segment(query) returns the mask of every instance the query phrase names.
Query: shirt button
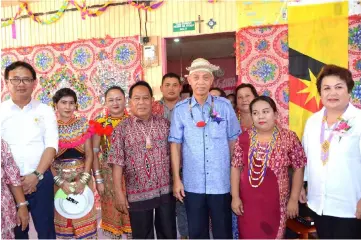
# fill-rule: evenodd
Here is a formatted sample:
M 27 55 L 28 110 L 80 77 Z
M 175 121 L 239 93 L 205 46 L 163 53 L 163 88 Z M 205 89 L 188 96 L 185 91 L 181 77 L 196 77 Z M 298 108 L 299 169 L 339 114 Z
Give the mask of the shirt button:
M 205 149 L 208 150 L 208 148 Z
M 207 175 L 209 174 L 208 172 Z
M 208 135 L 204 135 L 207 137 L 208 137 Z

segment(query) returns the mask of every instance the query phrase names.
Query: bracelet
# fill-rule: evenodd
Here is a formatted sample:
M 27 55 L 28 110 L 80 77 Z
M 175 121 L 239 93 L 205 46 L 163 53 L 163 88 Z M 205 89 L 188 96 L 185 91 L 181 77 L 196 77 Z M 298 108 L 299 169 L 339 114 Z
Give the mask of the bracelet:
M 55 186 L 56 184 L 59 188 L 65 181 L 65 180 L 58 176 L 55 176 L 54 178 Z
M 102 175 L 101 174 L 101 170 L 97 170 L 94 172 L 94 176 Z
M 81 183 L 85 185 L 87 185 L 89 182 L 91 178 L 91 175 L 89 173 L 85 172 L 84 171 L 81 175 L 80 180 Z
M 23 202 L 22 202 L 16 205 L 17 209 L 18 208 L 22 206 L 28 206 L 29 204 L 29 202 L 27 201 Z
M 100 149 L 98 148 L 93 148 L 93 151 L 94 153 L 98 153 Z
M 96 179 L 96 183 L 99 184 L 104 183 L 104 179 Z

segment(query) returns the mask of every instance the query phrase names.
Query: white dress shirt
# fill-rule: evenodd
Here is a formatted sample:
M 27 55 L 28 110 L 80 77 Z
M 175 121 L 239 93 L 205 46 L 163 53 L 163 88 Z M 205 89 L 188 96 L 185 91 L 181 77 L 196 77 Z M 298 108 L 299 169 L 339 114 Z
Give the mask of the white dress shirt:
M 8 142 L 17 165 L 19 167 L 21 176 L 24 176 L 31 173 L 37 169 L 43 153 L 46 148 L 51 147 L 58 151 L 58 128 L 55 114 L 52 108 L 36 100 L 30 100 L 32 101 L 21 110 L 11 99 L 4 102 L 0 105 L 0 113 L 1 137 Z
M 306 124 L 302 141 L 307 158 L 307 166 L 305 172 L 305 178 L 308 182 L 308 206 L 319 215 L 324 215 L 345 218 L 355 218 L 357 202 L 361 199 L 361 111 L 351 104 L 341 118 L 348 120 L 351 127 L 344 135 L 334 134 L 329 149 L 329 160 L 324 166 L 321 159 L 321 146 L 320 141 L 321 125 L 324 114 L 325 108 L 322 109 L 309 118 Z M 325 123 L 325 131 L 324 140 L 328 138 L 334 126 L 329 127 Z

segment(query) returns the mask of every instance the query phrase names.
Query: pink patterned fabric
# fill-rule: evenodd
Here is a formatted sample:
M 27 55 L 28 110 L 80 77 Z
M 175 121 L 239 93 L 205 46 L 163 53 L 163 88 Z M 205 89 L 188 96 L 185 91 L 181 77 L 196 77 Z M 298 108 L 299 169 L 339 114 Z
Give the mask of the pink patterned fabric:
M 78 105 L 79 103 L 78 113 L 85 116 L 89 119 L 94 119 L 103 109 L 98 97 L 95 89 L 91 82 L 92 78 L 96 75 L 99 61 L 109 60 L 122 72 L 122 76 L 128 84 L 129 88 L 135 82 L 143 79 L 143 69 L 141 65 L 141 55 L 142 49 L 137 36 L 132 37 L 112 38 L 108 36 L 107 37 L 98 39 L 81 40 L 67 43 L 62 43 L 15 48 L 6 49 L 2 49 L 1 61 L 2 59 L 1 70 L 2 77 L 6 66 L 15 61 L 20 60 L 30 63 L 35 69 L 39 83 L 34 91 L 35 98 L 46 104 L 51 104 L 51 96 L 48 95 L 54 89 L 39 78 L 49 78 L 66 66 L 67 68 L 66 73 L 70 78 L 74 73 L 78 80 L 85 84 L 85 93 L 78 97 Z M 1 98 L 1 102 L 9 98 L 9 93 L 2 79 Z M 55 88 L 59 85 L 55 83 Z
M 1 235 L 2 239 L 14 239 L 13 229 L 16 225 L 16 207 L 13 195 L 11 193 L 8 185 L 19 186 L 21 185 L 20 175 L 20 171 L 15 162 L 11 153 L 10 148 L 6 142 L 1 139 Z
M 289 99 L 288 72 L 288 67 L 289 63 L 288 56 L 288 29 L 287 25 L 278 25 L 274 26 L 269 26 L 245 28 L 237 32 L 236 46 L 237 58 L 237 62 L 238 84 L 243 83 L 250 83 L 254 85 L 260 95 L 266 95 L 271 97 L 276 101 L 279 112 L 280 113 L 279 122 L 283 127 L 288 127 L 288 103 Z

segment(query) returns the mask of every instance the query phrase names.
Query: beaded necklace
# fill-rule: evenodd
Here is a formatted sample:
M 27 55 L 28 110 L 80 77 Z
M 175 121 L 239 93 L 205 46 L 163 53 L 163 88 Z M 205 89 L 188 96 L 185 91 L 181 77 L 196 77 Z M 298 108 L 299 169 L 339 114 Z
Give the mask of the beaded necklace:
M 268 161 L 276 142 L 279 131 L 276 125 L 273 130 L 272 137 L 267 147 L 263 147 L 259 144 L 257 135 L 258 135 L 257 131 L 255 127 L 252 128 L 251 137 L 251 143 L 250 150 L 248 156 L 248 161 L 249 167 L 248 172 L 248 176 L 250 184 L 254 188 L 259 187 L 262 183 L 266 174 Z M 253 167 L 261 168 L 261 171 L 256 171 Z M 266 150 L 260 155 L 259 149 Z M 253 183 L 257 181 L 259 183 Z
M 205 121 L 199 121 L 196 123 L 194 119 L 194 117 L 192 112 L 191 99 L 193 98 L 189 98 L 189 109 L 191 117 L 193 122 L 197 127 L 202 128 L 206 126 L 210 119 L 212 115 L 214 107 L 214 98 L 215 97 L 211 96 L 211 106 L 208 119 Z

